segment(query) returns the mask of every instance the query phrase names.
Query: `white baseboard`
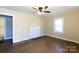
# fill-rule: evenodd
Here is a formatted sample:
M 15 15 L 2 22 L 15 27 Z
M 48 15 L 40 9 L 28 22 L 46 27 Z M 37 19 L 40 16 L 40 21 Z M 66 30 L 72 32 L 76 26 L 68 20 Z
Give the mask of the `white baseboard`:
M 79 44 L 79 41 L 71 40 L 72 39 L 63 38 L 58 36 L 52 35 L 42 34 L 44 35 L 39 36 L 39 37 L 47 35 L 45 36 L 48 36 L 60 39 L 72 42 L 77 43 Z M 12 42 L 15 43 L 27 40 L 34 39 L 32 38 L 28 38 L 20 40 L 19 40 Z M 36 38 L 38 38 L 37 36 Z
M 53 35 L 46 35 L 48 36 L 60 39 L 72 42 L 77 43 L 79 44 L 79 41 L 72 40 L 70 39 L 57 36 Z
M 23 41 L 30 39 L 28 38 L 20 40 L 13 40 L 13 43 L 17 43 Z
M 13 43 L 17 43 L 23 41 L 30 40 L 31 39 L 35 39 L 33 38 L 29 38 L 31 37 L 19 40 L 15 39 L 17 40 L 13 40 Z M 40 37 L 44 36 L 44 34 L 40 36 L 39 37 Z M 39 38 L 37 37 L 35 37 L 35 38 Z

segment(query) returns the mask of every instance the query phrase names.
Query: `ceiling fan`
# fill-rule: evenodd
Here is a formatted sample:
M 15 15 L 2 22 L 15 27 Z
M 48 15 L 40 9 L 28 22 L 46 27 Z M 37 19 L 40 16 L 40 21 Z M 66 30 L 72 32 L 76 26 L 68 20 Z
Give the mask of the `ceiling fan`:
M 45 7 L 36 7 L 38 8 L 32 7 L 34 13 L 37 13 L 41 15 L 42 14 L 46 13 L 50 13 L 49 9 L 48 11 L 48 6 L 43 6 Z

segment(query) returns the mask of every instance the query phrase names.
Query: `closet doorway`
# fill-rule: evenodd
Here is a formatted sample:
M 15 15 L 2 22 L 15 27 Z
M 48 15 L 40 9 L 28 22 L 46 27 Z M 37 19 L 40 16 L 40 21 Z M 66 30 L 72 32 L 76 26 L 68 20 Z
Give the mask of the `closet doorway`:
M 9 43 L 13 43 L 13 20 L 12 16 L 2 15 L 0 15 L 0 43 L 5 43 L 3 42 Z

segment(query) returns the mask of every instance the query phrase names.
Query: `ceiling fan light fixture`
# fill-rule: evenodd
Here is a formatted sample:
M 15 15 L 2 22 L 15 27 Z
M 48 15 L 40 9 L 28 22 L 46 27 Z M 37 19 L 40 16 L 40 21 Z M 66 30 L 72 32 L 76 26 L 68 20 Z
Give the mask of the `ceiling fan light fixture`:
M 44 14 L 44 12 L 38 12 L 39 16 L 40 15 Z
M 41 12 L 38 12 L 39 15 L 41 15 Z
M 48 11 L 48 6 L 43 6 L 45 7 L 37 7 L 39 8 L 32 7 L 35 11 L 37 14 L 41 15 L 46 13 L 50 13 L 49 9 Z
M 41 12 L 41 14 L 44 14 L 44 12 Z

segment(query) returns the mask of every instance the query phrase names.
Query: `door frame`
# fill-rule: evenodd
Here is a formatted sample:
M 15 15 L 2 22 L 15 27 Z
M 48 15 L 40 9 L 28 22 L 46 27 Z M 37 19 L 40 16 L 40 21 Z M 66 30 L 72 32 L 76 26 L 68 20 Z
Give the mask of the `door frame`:
M 11 21 L 12 19 L 12 38 L 10 39 L 5 39 L 4 37 L 4 41 L 8 43 L 13 43 L 13 16 L 2 14 L 0 14 L 0 16 L 5 17 L 5 18 L 8 17 L 12 17 Z M 6 31 L 6 26 L 5 28 L 6 24 L 6 20 L 8 19 L 3 20 L 5 21 L 4 24 L 5 22 L 4 29 L 5 27 L 4 31 Z M 5 34 L 7 33 L 5 32 L 4 32 Z M 5 35 L 4 34 L 4 36 L 5 36 Z

